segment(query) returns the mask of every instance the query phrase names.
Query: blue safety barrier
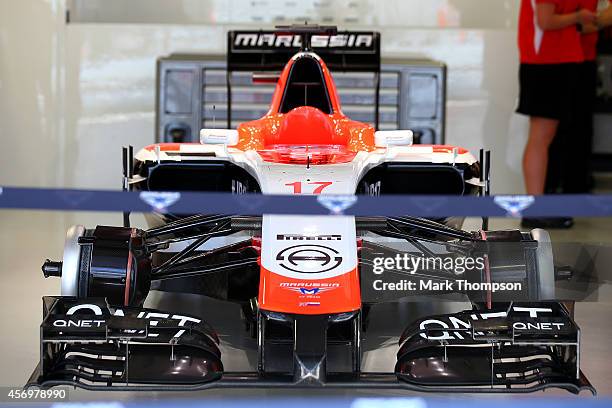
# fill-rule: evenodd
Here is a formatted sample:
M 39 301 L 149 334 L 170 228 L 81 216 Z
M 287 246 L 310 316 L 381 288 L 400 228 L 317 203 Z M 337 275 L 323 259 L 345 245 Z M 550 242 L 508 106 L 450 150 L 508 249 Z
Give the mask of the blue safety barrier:
M 196 214 L 200 213 L 249 215 L 278 214 L 318 215 L 339 214 L 359 216 L 412 216 L 433 218 L 453 216 L 528 217 L 612 217 L 612 195 L 590 195 L 502 196 L 480 197 L 473 196 L 407 195 L 373 197 L 369 196 L 326 196 L 268 195 L 255 194 L 237 195 L 225 193 L 171 192 L 127 192 L 119 191 L 40 188 L 0 187 L 0 209 L 76 211 L 153 212 L 169 212 L 177 214 Z
M 316 397 L 316 392 L 302 391 L 306 395 L 301 398 L 274 398 L 267 396 L 263 398 L 251 397 L 247 399 L 234 398 L 191 399 L 146 401 L 140 400 L 125 402 L 116 401 L 108 402 L 56 403 L 52 405 L 46 405 L 55 408 L 191 408 L 209 407 L 222 408 L 284 408 L 289 406 L 293 408 L 441 408 L 489 408 L 493 405 L 497 408 L 516 408 L 518 403 L 523 408 L 600 408 L 612 406 L 612 400 L 604 398 L 528 398 L 522 397 L 518 399 L 510 397 L 504 399 L 487 397 L 471 398 L 441 398 L 399 397 L 357 398 L 353 399 L 339 398 L 324 398 Z M 14 405 L 24 408 L 29 406 L 25 401 Z

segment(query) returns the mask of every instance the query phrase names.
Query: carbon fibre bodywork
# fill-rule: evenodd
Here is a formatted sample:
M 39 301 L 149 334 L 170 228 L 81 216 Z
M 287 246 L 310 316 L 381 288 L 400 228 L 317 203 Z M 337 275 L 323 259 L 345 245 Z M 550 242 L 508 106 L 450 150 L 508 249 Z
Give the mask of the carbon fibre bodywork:
M 89 299 L 84 303 L 73 298 L 45 297 L 44 302 L 46 316 L 41 326 L 41 360 L 26 386 L 46 387 L 69 385 L 91 390 L 136 390 L 181 391 L 217 388 L 337 388 L 392 389 L 428 392 L 524 393 L 551 388 L 562 388 L 574 393 L 586 390 L 595 393 L 594 389 L 579 369 L 579 330 L 561 305 L 554 303 L 543 305 L 519 304 L 511 305 L 508 310 L 472 311 L 436 316 L 418 321 L 407 329 L 401 337 L 395 373 L 362 372 L 358 363 L 350 373 L 326 372 L 327 337 L 333 326 L 345 322 L 356 323 L 351 326 L 358 330 L 361 321 L 359 313 L 330 316 L 295 316 L 267 314 L 265 322 L 277 321 L 294 328 L 296 335 L 294 350 L 294 373 L 238 372 L 224 372 L 216 334 L 207 324 L 196 318 L 147 309 L 113 308 L 102 299 Z M 547 337 L 542 337 L 539 330 L 520 330 L 531 325 L 561 328 Z M 551 316 L 529 317 L 534 313 Z

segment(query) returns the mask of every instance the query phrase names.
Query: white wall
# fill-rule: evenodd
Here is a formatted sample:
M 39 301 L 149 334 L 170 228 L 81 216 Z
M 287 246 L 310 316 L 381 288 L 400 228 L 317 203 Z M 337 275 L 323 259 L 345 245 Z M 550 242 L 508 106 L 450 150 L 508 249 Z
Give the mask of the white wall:
M 135 0 L 88 0 L 91 7 L 76 14 L 74 0 L 0 0 L 0 165 L 0 185 L 19 185 L 118 188 L 120 184 L 120 147 L 131 143 L 137 148 L 154 140 L 155 61 L 158 56 L 179 51 L 223 53 L 228 22 L 239 20 L 241 26 L 253 24 L 244 14 L 261 21 L 249 0 L 199 2 L 172 0 L 174 16 L 164 12 L 169 0 L 148 0 L 146 10 Z M 358 17 L 351 28 L 373 28 L 382 31 L 384 56 L 423 56 L 447 62 L 449 70 L 447 141 L 477 151 L 482 145 L 493 150 L 494 192 L 521 192 L 522 185 L 519 167 L 524 135 L 507 136 L 517 92 L 516 16 L 519 1 L 513 0 L 363 0 L 355 2 Z M 66 1 L 73 6 L 72 16 L 97 21 L 119 21 L 123 23 L 65 23 Z M 331 0 L 331 10 L 341 10 L 348 1 Z M 281 7 L 287 2 L 266 0 Z M 158 22 L 183 22 L 191 24 L 163 24 Z M 262 26 L 270 26 L 273 22 L 262 21 Z M 339 18 L 348 15 L 334 11 Z M 206 24 L 192 24 L 204 20 Z

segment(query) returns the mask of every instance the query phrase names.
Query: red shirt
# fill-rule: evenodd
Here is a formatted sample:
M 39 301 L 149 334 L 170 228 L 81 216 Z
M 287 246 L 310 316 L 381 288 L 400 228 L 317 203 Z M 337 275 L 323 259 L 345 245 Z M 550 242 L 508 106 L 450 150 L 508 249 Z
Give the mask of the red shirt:
M 584 57 L 585 61 L 595 61 L 597 57 L 597 53 L 598 31 L 593 33 L 587 34 L 582 35 L 581 40 Z M 596 13 L 598 6 L 598 0 L 582 0 L 582 7 L 592 11 Z
M 554 4 L 556 14 L 566 14 L 578 11 L 581 7 L 583 0 L 522 0 L 519 21 L 519 33 L 518 38 L 521 63 L 532 64 L 551 64 L 583 62 L 584 58 L 581 42 L 581 36 L 576 26 L 571 26 L 558 30 L 541 30 L 537 25 L 537 20 L 535 14 L 535 5 L 543 3 L 549 3 Z

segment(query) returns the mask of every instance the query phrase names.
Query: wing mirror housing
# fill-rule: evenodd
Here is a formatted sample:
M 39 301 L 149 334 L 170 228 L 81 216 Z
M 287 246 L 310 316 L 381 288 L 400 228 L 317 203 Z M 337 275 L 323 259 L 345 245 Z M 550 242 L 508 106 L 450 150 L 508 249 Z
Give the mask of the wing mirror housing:
M 200 144 L 215 144 L 232 146 L 238 144 L 238 131 L 234 129 L 201 129 L 200 134 Z
M 375 143 L 376 147 L 380 147 L 401 146 L 410 146 L 413 144 L 414 134 L 412 130 L 395 130 L 391 131 L 375 131 Z

